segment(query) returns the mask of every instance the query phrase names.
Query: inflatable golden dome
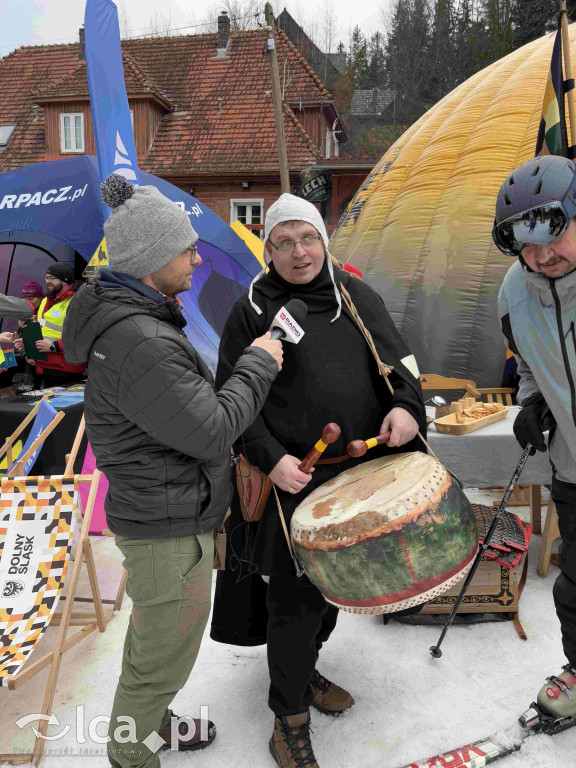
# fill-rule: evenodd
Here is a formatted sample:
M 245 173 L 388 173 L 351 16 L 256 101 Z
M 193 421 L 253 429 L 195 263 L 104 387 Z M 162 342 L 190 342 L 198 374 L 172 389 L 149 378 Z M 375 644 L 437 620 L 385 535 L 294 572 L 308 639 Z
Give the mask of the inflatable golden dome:
M 481 71 L 447 95 L 407 130 L 379 161 L 350 204 L 329 244 L 333 255 L 362 269 L 365 281 L 378 291 L 418 362 L 421 373 L 435 373 L 472 379 L 480 386 L 499 386 L 505 360 L 505 346 L 499 327 L 496 302 L 500 285 L 513 260 L 497 251 L 491 239 L 496 196 L 502 181 L 514 167 L 533 157 L 554 40 L 551 34 L 527 45 Z M 576 23 L 570 27 L 571 55 L 576 68 Z

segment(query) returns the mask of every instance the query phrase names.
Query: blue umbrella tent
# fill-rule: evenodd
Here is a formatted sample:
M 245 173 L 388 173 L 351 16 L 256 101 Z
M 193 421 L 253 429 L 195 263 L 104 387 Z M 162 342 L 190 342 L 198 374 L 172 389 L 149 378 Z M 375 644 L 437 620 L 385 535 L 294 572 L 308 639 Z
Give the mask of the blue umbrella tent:
M 103 237 L 103 207 L 99 192 L 99 177 L 96 157 L 79 157 L 30 165 L 0 175 L 0 292 L 18 295 L 24 281 L 31 278 L 41 283 L 47 266 L 53 260 L 73 262 L 76 251 L 87 263 L 98 250 Z M 173 185 L 141 170 L 140 179 L 142 184 L 155 186 L 166 196 L 182 207 L 190 216 L 192 225 L 199 235 L 198 248 L 204 263 L 195 271 L 191 289 L 181 296 L 187 321 L 186 334 L 208 365 L 215 370 L 220 335 L 234 301 L 246 292 L 252 279 L 262 269 L 256 258 L 231 227 L 202 203 Z

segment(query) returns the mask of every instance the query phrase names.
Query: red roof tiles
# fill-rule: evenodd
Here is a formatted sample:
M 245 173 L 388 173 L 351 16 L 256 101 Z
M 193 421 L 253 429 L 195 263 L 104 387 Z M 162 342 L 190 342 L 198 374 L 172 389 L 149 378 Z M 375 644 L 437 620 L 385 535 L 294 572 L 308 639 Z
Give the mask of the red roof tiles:
M 141 163 L 143 169 L 164 177 L 193 174 L 224 174 L 279 171 L 271 93 L 270 69 L 265 30 L 232 32 L 226 58 L 216 59 L 216 34 L 126 40 L 122 42 L 126 85 L 128 96 L 146 94 L 163 101 L 174 109 L 163 116 L 149 153 Z M 35 98 L 42 102 L 70 97 L 86 97 L 87 87 L 85 63 L 78 60 L 78 44 L 53 46 L 22 47 L 0 61 L 0 123 L 17 122 L 18 126 L 6 150 L 0 154 L 0 171 L 45 159 L 43 118 L 34 122 L 31 106 Z M 319 160 L 322 155 L 287 104 L 320 104 L 333 111 L 330 93 L 281 30 L 277 30 L 277 41 L 279 67 L 284 99 L 286 145 L 291 169 L 298 170 Z
M 34 94 L 36 101 L 47 101 L 60 99 L 68 97 L 73 99 L 79 97 L 89 97 L 87 73 L 85 60 L 80 60 L 73 71 L 66 75 L 56 83 L 41 90 Z M 142 94 L 154 96 L 168 108 L 173 106 L 162 93 L 160 88 L 147 78 L 127 52 L 123 50 L 122 57 L 126 90 L 131 95 L 138 95 Z

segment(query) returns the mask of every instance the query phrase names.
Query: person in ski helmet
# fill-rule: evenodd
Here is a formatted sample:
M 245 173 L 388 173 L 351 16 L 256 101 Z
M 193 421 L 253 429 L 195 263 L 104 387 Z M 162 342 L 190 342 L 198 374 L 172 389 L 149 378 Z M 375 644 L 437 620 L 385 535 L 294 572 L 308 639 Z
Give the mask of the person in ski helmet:
M 515 259 L 503 282 L 498 299 L 500 322 L 508 345 L 516 357 L 520 379 L 518 401 L 522 408 L 514 423 L 514 433 L 523 448 L 529 443 L 537 450 L 547 451 L 544 433 L 549 427 L 548 447 L 553 473 L 551 494 L 557 510 L 562 543 L 559 574 L 553 588 L 554 601 L 561 627 L 563 648 L 568 662 L 559 675 L 550 677 L 538 694 L 537 704 L 545 713 L 558 718 L 576 714 L 576 329 L 576 165 L 572 160 L 558 156 L 544 156 L 535 158 L 519 166 L 502 183 L 497 199 L 493 239 L 499 250 Z

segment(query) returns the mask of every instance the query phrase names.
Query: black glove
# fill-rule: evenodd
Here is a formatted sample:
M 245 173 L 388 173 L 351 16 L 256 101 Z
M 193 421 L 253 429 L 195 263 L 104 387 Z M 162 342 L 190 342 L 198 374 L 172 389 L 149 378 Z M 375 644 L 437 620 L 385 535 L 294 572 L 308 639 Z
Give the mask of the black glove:
M 555 421 L 546 402 L 541 394 L 535 394 L 529 398 L 524 404 L 514 422 L 513 429 L 516 438 L 523 449 L 529 442 L 533 447 L 529 454 L 534 456 L 535 450 L 545 452 L 547 447 L 543 432 L 548 430 L 555 426 Z

